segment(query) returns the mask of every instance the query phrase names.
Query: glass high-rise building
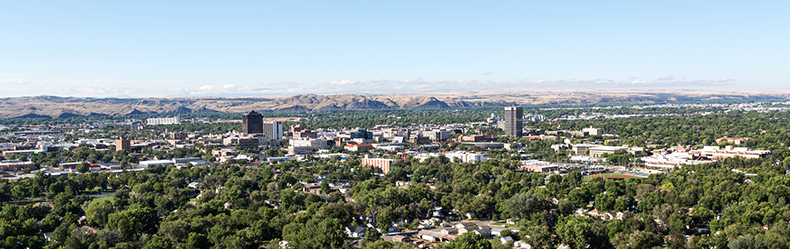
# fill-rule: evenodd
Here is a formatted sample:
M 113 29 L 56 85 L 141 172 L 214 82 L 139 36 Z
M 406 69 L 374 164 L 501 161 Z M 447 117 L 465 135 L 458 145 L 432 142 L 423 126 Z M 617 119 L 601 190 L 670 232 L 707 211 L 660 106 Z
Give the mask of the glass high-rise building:
M 252 111 L 243 115 L 242 122 L 243 134 L 247 135 L 248 134 L 259 134 L 263 133 L 263 121 L 262 116 L 259 112 Z
M 522 124 L 523 111 L 522 107 L 505 107 L 504 122 L 505 122 L 504 129 L 506 136 L 517 137 L 522 137 L 523 122 Z

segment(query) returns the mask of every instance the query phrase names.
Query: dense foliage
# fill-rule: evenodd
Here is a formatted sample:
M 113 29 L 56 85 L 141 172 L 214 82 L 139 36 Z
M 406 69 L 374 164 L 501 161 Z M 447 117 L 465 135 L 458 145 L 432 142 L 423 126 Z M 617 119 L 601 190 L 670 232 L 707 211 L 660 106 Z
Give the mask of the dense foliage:
M 91 172 L 55 177 L 38 172 L 34 178 L 15 181 L 0 180 L 0 248 L 258 248 L 262 245 L 277 245 L 287 240 L 293 248 L 347 248 L 352 242 L 343 231 L 345 226 L 375 221 L 375 226 L 384 230 L 405 219 L 407 227 L 415 220 L 429 217 L 438 210 L 451 217 L 496 220 L 513 218 L 520 232 L 511 235 L 537 248 L 552 248 L 561 243 L 574 248 L 647 248 L 658 246 L 677 248 L 786 248 L 790 245 L 790 178 L 787 174 L 790 116 L 787 112 L 747 113 L 735 111 L 708 115 L 690 115 L 527 124 L 540 129 L 599 127 L 618 136 L 618 140 L 609 142 L 644 146 L 648 143 L 670 146 L 679 143 L 698 146 L 715 143 L 711 139 L 726 135 L 753 137 L 746 145 L 775 151 L 772 158 L 762 159 L 731 158 L 709 165 L 685 166 L 669 173 L 622 180 L 595 178 L 587 180 L 577 171 L 561 176 L 517 171 L 520 157 L 504 150 L 487 151 L 492 160 L 475 164 L 454 162 L 443 156 L 421 161 L 409 157 L 383 177 L 376 177 L 376 171 L 361 167 L 359 159 L 339 157 L 256 165 L 233 159 L 214 167 L 150 167 L 144 171 L 119 173 Z M 40 165 L 55 165 L 69 161 L 97 160 L 133 163 L 137 160 L 125 152 L 96 151 L 85 148 L 72 151 L 61 150 L 33 155 L 31 159 Z M 398 113 L 383 116 L 371 111 L 347 118 L 332 112 L 318 114 L 302 124 L 317 128 L 322 121 L 341 126 L 368 126 L 382 120 L 397 120 Z M 522 151 L 542 158 L 561 161 L 563 154 L 548 147 L 558 141 L 520 140 L 526 146 Z M 155 150 L 148 148 L 137 152 L 161 158 L 205 156 L 199 149 Z M 335 184 L 351 183 L 353 188 L 343 194 L 324 185 L 320 194 L 305 192 L 302 187 L 305 183 L 318 183 L 322 181 Z M 445 246 L 455 248 L 478 248 L 491 245 L 470 233 Z M 575 215 L 574 211 L 579 208 L 618 213 L 619 219 L 604 220 Z M 404 245 L 381 241 L 373 232 L 360 241 L 366 248 L 396 248 Z M 443 111 L 448 117 L 437 116 L 433 122 L 458 122 L 453 111 Z M 480 113 L 466 116 L 469 120 L 487 116 Z M 188 129 L 209 129 L 209 125 L 196 125 Z M 121 132 L 108 127 L 104 135 Z M 397 187 L 399 181 L 408 183 L 409 188 Z M 402 122 L 425 121 L 418 118 Z M 425 111 L 428 116 L 436 111 Z

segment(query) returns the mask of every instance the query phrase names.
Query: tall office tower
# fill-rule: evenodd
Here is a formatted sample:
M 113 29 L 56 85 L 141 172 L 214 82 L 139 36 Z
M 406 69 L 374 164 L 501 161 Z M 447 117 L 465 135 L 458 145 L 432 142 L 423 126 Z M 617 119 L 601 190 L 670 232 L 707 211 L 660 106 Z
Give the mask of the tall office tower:
M 116 151 L 129 150 L 130 150 L 131 146 L 130 145 L 130 140 L 122 138 L 115 140 L 116 150 Z
M 506 136 L 517 137 L 521 137 L 522 133 L 523 123 L 522 124 L 523 111 L 522 107 L 505 107 L 505 118 L 504 122 L 505 122 L 504 128 Z
M 243 134 L 247 135 L 248 134 L 258 134 L 263 133 L 263 123 L 262 116 L 259 112 L 252 111 L 243 115 L 242 122 L 243 130 Z
M 271 138 L 272 139 L 282 141 L 282 137 L 283 131 L 282 121 L 268 121 L 263 123 L 263 134 Z

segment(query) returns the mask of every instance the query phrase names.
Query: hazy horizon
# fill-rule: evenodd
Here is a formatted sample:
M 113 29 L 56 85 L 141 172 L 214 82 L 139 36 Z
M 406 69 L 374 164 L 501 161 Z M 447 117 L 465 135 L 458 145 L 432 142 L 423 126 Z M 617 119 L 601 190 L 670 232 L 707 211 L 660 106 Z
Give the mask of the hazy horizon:
M 786 15 L 790 2 L 754 1 L 740 3 L 671 1 L 659 2 L 597 2 L 575 1 L 549 2 L 516 1 L 495 3 L 466 1 L 328 2 L 295 1 L 281 2 L 105 2 L 101 1 L 67 2 L 8 2 L 0 10 L 0 28 L 6 39 L 0 39 L 0 97 L 35 96 L 43 95 L 89 97 L 194 97 L 275 96 L 309 94 L 439 92 L 489 90 L 564 90 L 581 89 L 604 90 L 789 90 L 790 36 L 787 32 L 790 16 Z

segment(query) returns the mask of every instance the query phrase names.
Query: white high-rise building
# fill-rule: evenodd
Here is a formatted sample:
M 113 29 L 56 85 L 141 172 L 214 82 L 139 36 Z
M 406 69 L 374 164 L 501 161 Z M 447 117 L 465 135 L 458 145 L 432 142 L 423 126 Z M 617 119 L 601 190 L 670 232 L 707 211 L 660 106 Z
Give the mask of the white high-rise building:
M 263 133 L 267 136 L 274 140 L 282 141 L 283 137 L 283 130 L 282 121 L 264 121 L 263 124 Z

